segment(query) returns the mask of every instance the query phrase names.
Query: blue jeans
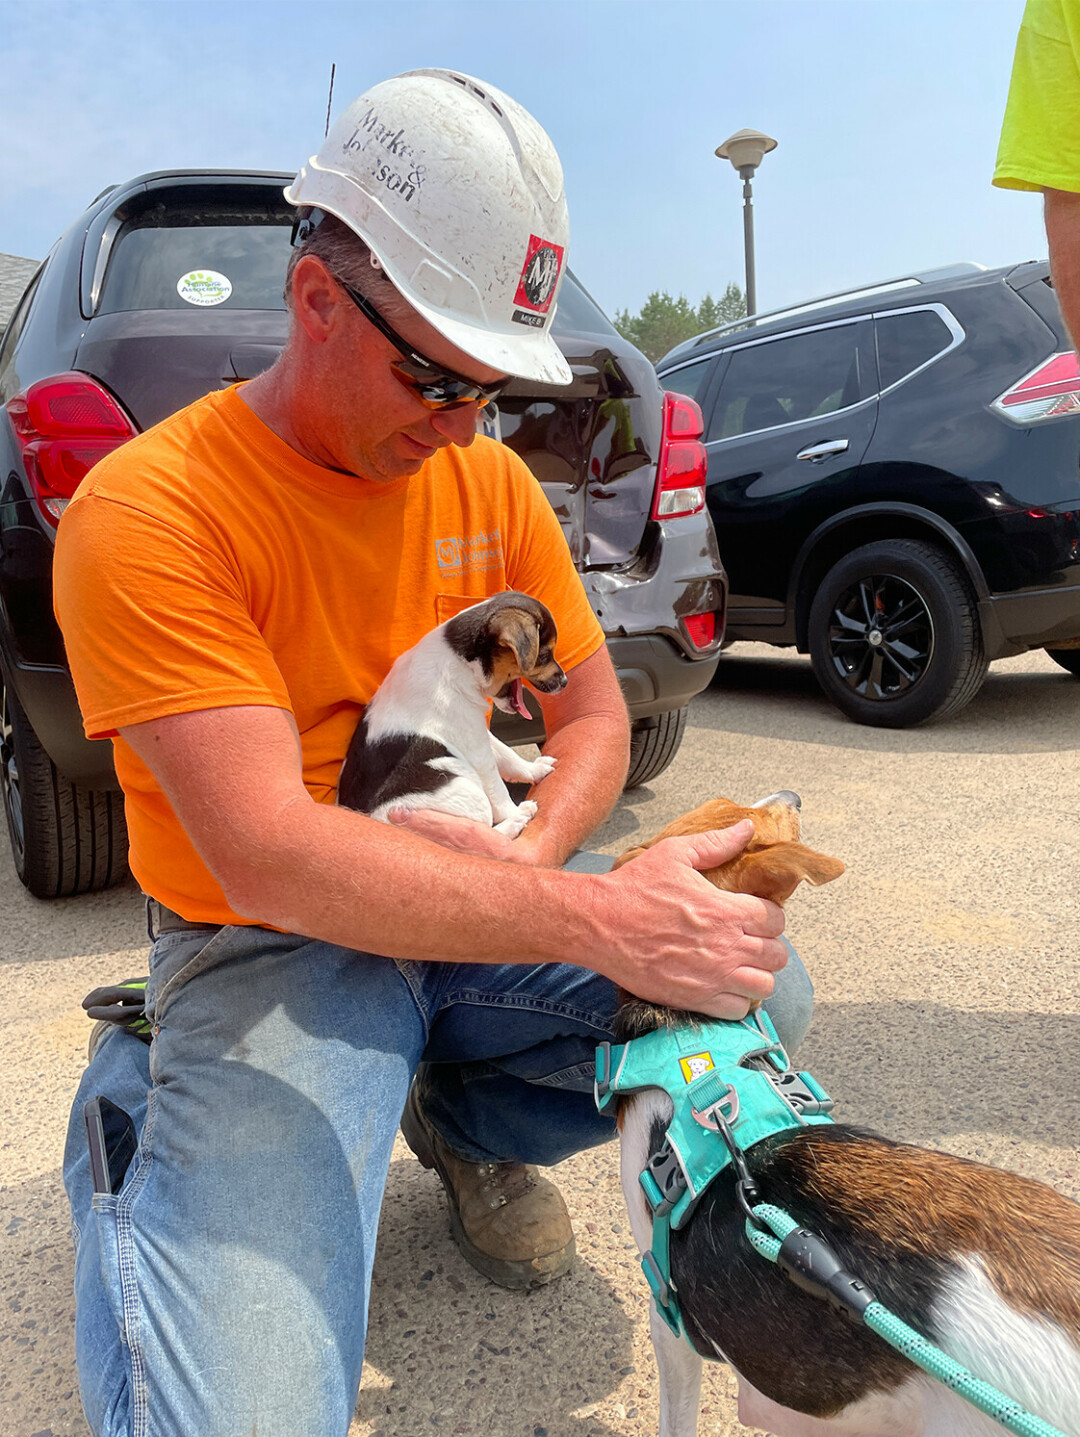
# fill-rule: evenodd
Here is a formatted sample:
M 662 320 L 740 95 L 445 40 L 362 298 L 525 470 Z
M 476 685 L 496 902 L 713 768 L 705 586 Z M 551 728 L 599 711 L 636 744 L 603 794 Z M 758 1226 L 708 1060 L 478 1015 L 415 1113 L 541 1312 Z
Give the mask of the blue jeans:
M 256 1429 L 262 1437 L 344 1437 L 355 1405 L 363 1360 L 369 1290 L 381 1201 L 397 1126 L 416 1065 L 425 1061 L 425 1109 L 455 1151 L 479 1161 L 511 1158 L 546 1166 L 614 1136 L 613 1123 L 595 1111 L 592 1094 L 594 1045 L 610 1035 L 616 995 L 610 981 L 569 964 L 537 967 L 399 962 L 258 927 L 163 934 L 151 947 L 148 1004 L 157 1027 L 151 1047 L 120 1029 L 106 1035 L 85 1073 L 73 1109 L 63 1167 L 76 1241 L 76 1341 L 81 1396 L 95 1437 L 229 1437 Z M 135 1121 L 140 1145 L 117 1195 L 93 1195 L 81 1108 L 99 1093 L 125 1109 Z M 813 989 L 794 954 L 767 1006 L 784 1041 L 796 1047 L 809 1022 Z

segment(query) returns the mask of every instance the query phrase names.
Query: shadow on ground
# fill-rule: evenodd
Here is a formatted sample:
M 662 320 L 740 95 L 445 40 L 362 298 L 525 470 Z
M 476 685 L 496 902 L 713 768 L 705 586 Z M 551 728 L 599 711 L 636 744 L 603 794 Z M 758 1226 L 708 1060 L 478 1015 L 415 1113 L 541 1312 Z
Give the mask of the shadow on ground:
M 811 1070 L 836 1101 L 839 1120 L 877 1128 L 897 1140 L 948 1146 L 956 1134 L 999 1133 L 1031 1143 L 1072 1150 L 1077 1142 L 1075 1056 L 1080 1047 L 1080 1014 L 965 1012 L 931 1003 L 889 1002 L 860 1004 L 817 1003 L 811 1030 L 798 1056 L 799 1064 Z
M 1043 752 L 1080 748 L 1080 725 L 1074 726 L 1071 740 L 1063 737 L 1080 716 L 1080 682 L 1062 669 L 1031 671 L 1031 663 L 1053 664 L 1050 659 L 1023 657 L 1026 668 L 1009 668 L 1009 661 L 991 667 L 982 689 L 970 705 L 952 719 L 908 730 L 873 728 L 848 721 L 824 695 L 813 674 L 809 658 L 788 650 L 764 650 L 759 645 L 751 657 L 738 644 L 722 655 L 712 686 L 694 701 L 690 718 L 693 726 L 766 738 L 790 738 L 793 706 L 799 705 L 800 739 L 839 747 L 889 753 L 947 752 L 952 753 L 998 753 Z
M 450 1239 L 445 1201 L 436 1178 L 409 1156 L 391 1164 L 382 1215 L 374 1276 L 365 1372 L 355 1415 L 370 1424 L 375 1437 L 416 1437 L 423 1432 L 496 1434 L 506 1437 L 616 1437 L 611 1428 L 589 1411 L 613 1392 L 633 1369 L 632 1324 L 614 1295 L 611 1282 L 580 1258 L 572 1272 L 553 1286 L 525 1294 L 508 1292 L 487 1282 L 465 1263 Z M 621 1202 L 615 1179 L 607 1212 L 617 1211 Z

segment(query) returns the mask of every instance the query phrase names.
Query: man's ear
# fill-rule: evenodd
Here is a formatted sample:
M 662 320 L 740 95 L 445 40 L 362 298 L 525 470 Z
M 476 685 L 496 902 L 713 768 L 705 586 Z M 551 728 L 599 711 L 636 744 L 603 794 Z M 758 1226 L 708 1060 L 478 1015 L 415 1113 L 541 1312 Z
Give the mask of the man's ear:
M 495 618 L 496 635 L 501 645 L 512 652 L 521 671 L 526 673 L 535 668 L 539 652 L 539 628 L 536 619 L 524 610 L 512 608 L 500 611 Z
M 838 877 L 845 871 L 845 865 L 839 860 L 813 850 L 798 842 L 785 842 L 740 855 L 732 864 L 725 866 L 723 887 L 765 898 L 780 904 L 784 903 L 803 880 L 817 887 Z

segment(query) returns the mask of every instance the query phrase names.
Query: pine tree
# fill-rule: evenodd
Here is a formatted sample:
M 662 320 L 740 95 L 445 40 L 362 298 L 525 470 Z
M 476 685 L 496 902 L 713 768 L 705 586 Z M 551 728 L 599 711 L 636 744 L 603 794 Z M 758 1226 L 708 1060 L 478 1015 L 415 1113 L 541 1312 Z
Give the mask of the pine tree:
M 745 297 L 737 285 L 729 282 L 722 297 L 716 301 L 708 293 L 695 310 L 683 294 L 674 300 L 668 291 L 653 291 L 638 314 L 632 315 L 625 309 L 615 312 L 614 326 L 654 363 L 678 344 L 704 331 L 746 316 Z

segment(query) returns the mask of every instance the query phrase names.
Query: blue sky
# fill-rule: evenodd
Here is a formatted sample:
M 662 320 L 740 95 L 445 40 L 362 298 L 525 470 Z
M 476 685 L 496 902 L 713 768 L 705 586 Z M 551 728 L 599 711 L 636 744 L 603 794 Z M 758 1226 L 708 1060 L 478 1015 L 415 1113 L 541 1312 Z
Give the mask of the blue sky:
M 712 154 L 718 143 L 742 126 L 763 129 L 780 141 L 754 180 L 758 298 L 762 309 L 964 258 L 999 265 L 1046 254 L 1039 197 L 992 189 L 990 180 L 1022 0 L 465 0 L 183 0 L 0 0 L 0 251 L 38 258 L 102 187 L 147 170 L 181 165 L 296 169 L 323 135 L 330 64 L 337 63 L 334 115 L 372 82 L 416 66 L 442 65 L 465 70 L 506 90 L 533 112 L 552 136 L 563 160 L 571 215 L 571 265 L 606 310 L 637 309 L 654 288 L 685 293 L 693 302 L 744 277 L 740 183 L 732 167 Z

